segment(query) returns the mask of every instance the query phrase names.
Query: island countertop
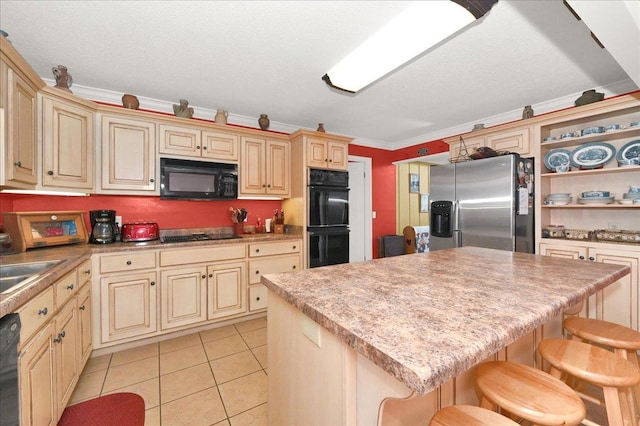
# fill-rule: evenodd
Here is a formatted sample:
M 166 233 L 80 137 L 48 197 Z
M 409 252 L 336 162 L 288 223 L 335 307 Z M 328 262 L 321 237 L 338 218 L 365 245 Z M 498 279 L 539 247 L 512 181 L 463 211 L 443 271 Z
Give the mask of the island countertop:
M 372 362 L 419 394 L 425 394 L 478 363 L 558 315 L 564 310 L 630 273 L 628 266 L 581 261 L 471 247 L 378 259 L 371 261 L 317 268 L 292 273 L 264 275 L 262 281 L 269 289 Z

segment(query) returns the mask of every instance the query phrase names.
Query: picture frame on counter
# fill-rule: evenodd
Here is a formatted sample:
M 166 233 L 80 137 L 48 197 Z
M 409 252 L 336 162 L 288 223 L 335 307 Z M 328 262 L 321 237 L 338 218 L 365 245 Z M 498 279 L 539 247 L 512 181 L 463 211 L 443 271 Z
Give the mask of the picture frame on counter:
M 420 185 L 419 174 L 410 173 L 409 176 L 409 185 L 410 193 L 419 193 L 420 191 Z

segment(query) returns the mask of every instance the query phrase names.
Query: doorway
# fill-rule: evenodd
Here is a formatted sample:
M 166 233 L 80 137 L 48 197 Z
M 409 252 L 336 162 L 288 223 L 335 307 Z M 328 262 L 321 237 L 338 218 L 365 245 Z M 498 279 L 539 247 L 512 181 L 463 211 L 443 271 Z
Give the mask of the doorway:
M 349 172 L 349 220 L 350 228 L 349 251 L 349 262 L 358 262 L 372 259 L 372 185 L 371 158 L 355 156 L 349 156 L 348 170 Z

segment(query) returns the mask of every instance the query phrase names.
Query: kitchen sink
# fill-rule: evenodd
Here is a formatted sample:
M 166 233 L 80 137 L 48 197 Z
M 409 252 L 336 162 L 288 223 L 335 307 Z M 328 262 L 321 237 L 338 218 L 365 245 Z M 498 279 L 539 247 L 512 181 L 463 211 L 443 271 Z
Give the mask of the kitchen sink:
M 18 286 L 25 284 L 49 269 L 61 263 L 63 260 L 53 260 L 49 261 L 33 262 L 5 265 L 0 265 L 0 294 L 8 290 L 13 290 Z

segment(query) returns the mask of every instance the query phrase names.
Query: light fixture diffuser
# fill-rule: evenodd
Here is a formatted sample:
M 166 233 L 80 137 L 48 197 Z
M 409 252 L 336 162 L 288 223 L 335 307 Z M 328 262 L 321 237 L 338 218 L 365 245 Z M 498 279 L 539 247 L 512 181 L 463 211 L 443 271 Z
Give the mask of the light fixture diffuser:
M 468 25 L 488 11 L 497 0 L 477 0 L 439 1 L 431 0 L 414 2 L 331 69 L 321 78 L 332 87 L 353 93 L 358 91 L 409 61 L 447 37 Z

